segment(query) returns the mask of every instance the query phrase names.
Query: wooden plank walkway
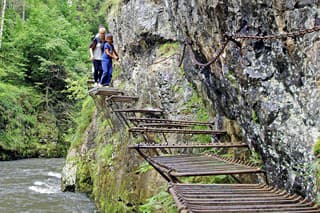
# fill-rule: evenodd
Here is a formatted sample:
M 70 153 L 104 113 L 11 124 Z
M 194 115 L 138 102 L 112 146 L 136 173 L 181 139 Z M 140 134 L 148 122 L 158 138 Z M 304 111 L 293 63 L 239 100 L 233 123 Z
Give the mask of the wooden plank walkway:
M 123 92 L 117 89 L 108 87 L 95 87 L 89 90 L 88 91 L 89 94 L 92 95 L 98 95 L 109 96 L 123 94 Z
M 135 96 L 131 96 L 117 95 L 113 95 L 111 96 L 107 98 L 106 97 L 106 101 L 120 102 L 124 103 L 128 103 L 137 101 L 139 98 Z

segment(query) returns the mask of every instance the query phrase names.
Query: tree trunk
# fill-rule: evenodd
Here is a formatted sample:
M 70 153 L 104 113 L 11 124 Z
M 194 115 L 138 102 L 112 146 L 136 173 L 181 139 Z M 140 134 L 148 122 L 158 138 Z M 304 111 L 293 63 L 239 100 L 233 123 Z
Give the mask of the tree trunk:
M 24 23 L 25 20 L 25 16 L 26 4 L 25 0 L 23 0 L 23 4 L 22 8 L 23 6 L 22 11 L 22 19 Z
M 4 25 L 5 12 L 6 6 L 6 0 L 2 0 L 2 6 L 1 19 L 0 34 L 0 50 L 1 48 L 2 40 Z

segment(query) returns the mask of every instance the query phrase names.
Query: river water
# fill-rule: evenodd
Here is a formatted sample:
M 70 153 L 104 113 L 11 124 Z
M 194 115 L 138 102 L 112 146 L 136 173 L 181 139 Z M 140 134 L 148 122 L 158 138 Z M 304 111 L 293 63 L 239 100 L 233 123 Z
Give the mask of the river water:
M 60 181 L 62 168 L 64 164 L 64 159 L 31 159 L 12 161 L 0 161 L 0 212 L 3 213 L 67 213 L 88 213 L 97 212 L 92 201 L 84 194 L 80 193 L 62 192 L 60 189 Z

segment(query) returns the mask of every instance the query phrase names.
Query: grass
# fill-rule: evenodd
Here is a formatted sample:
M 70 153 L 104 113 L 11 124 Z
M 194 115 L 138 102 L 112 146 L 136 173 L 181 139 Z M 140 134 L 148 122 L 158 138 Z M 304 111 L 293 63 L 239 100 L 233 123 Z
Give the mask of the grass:
M 317 182 L 317 186 L 319 189 L 320 179 L 320 138 L 319 136 L 313 148 L 314 155 L 316 156 L 316 159 L 312 166 L 314 168 L 312 168 L 315 173 Z M 317 198 L 317 202 L 319 205 L 320 201 L 320 195 L 318 192 Z
M 317 158 L 320 158 L 320 137 L 319 137 L 316 142 L 316 143 L 313 148 L 314 154 Z
M 252 120 L 255 122 L 253 123 L 258 123 L 259 119 L 258 118 L 257 112 L 256 111 L 252 111 L 252 116 L 251 114 Z
M 174 201 L 172 197 L 169 193 L 165 191 L 164 187 L 162 187 L 162 188 L 159 193 L 158 193 L 154 195 L 145 201 L 147 202 L 139 206 L 139 212 L 144 213 L 162 212 L 165 213 L 176 213 L 177 211 L 176 207 L 175 206 Z
M 157 53 L 160 57 L 161 56 L 165 57 L 170 56 L 177 53 L 179 50 L 179 48 L 180 44 L 176 42 L 170 42 L 168 43 L 162 44 L 159 48 Z
M 84 136 L 84 133 L 86 129 L 91 121 L 96 108 L 93 101 L 91 97 L 88 96 L 84 101 L 82 107 L 80 114 L 76 115 L 75 122 L 76 120 L 77 127 L 76 131 L 72 140 L 72 147 L 75 147 L 81 144 L 82 140 Z
M 144 161 L 140 164 L 139 168 L 135 171 L 135 173 L 140 174 L 146 173 L 147 172 L 153 169 L 153 168 L 148 162 Z

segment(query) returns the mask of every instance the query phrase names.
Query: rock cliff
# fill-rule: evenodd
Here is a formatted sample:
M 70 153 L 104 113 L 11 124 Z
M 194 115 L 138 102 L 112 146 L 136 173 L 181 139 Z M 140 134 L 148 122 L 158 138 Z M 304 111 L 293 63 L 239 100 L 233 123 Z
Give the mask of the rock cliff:
M 229 43 L 215 63 L 206 67 L 200 67 L 194 64 L 192 56 L 187 50 L 181 69 L 178 65 L 182 54 L 183 42 L 188 41 L 197 60 L 204 63 L 208 62 L 222 46 L 226 39 L 222 34 L 238 32 L 247 35 L 275 35 L 310 28 L 320 23 L 320 2 L 315 0 L 280 0 L 276 1 L 262 0 L 257 1 L 245 0 L 240 1 L 218 0 L 125 0 L 109 11 L 108 21 L 109 29 L 114 35 L 115 44 L 121 59 L 121 71 L 114 73 L 113 86 L 127 91 L 140 97 L 137 107 L 159 107 L 163 109 L 167 118 L 182 118 L 197 119 L 205 107 L 211 118 L 217 117 L 228 131 L 233 141 L 242 137 L 249 144 L 252 150 L 261 156 L 270 183 L 313 199 L 316 193 L 315 157 L 313 153 L 313 146 L 319 141 L 320 111 L 319 107 L 320 101 L 320 64 L 319 60 L 320 32 L 309 33 L 298 37 L 289 37 L 273 40 L 241 40 Z M 120 178 L 125 184 L 117 185 L 123 187 L 130 185 L 134 188 L 143 185 L 141 179 L 139 184 L 132 182 L 133 178 Z M 107 137 L 102 140 L 89 142 L 87 151 L 102 144 L 110 143 Z M 122 165 L 128 170 L 114 171 L 116 176 L 128 175 L 133 169 L 129 164 L 125 165 L 122 160 Z M 99 178 L 92 181 L 98 185 L 104 179 L 100 172 L 108 167 L 99 167 L 98 163 L 96 169 L 100 168 Z M 200 95 L 205 106 L 194 100 L 195 92 L 194 87 Z M 128 139 L 121 133 L 121 137 L 117 143 Z M 99 163 L 99 156 L 95 154 L 94 160 Z M 116 133 L 109 130 L 108 137 Z M 122 156 L 128 156 L 124 150 Z
M 204 68 L 196 67 L 187 53 L 184 59 L 183 66 L 186 78 L 195 86 L 211 108 L 212 114 L 216 113 L 226 120 L 231 120 L 239 125 L 246 140 L 262 157 L 269 180 L 272 183 L 303 195 L 314 196 L 315 191 L 314 162 L 315 158 L 312 149 L 319 137 L 320 114 L 319 109 L 320 100 L 319 85 L 320 74 L 319 67 L 319 31 L 292 38 L 288 37 L 276 40 L 240 40 L 241 48 L 231 41 L 214 65 Z M 311 28 L 320 23 L 320 2 L 313 0 L 282 0 L 274 1 L 262 0 L 258 1 L 196 0 L 133 0 L 122 2 L 118 15 L 109 20 L 110 30 L 116 35 L 118 48 L 122 48 L 121 54 L 123 59 L 122 68 L 130 84 L 135 84 L 136 92 L 153 94 L 168 93 L 165 97 L 155 99 L 170 113 L 176 104 L 169 99 L 175 95 L 167 92 L 168 85 L 176 83 L 169 77 L 170 73 L 177 76 L 177 62 L 172 58 L 158 64 L 151 65 L 161 58 L 156 51 L 161 44 L 176 42 L 182 43 L 187 40 L 192 43 L 192 48 L 198 60 L 205 63 L 213 57 L 225 40 L 222 34 L 239 32 L 246 35 L 276 35 Z

